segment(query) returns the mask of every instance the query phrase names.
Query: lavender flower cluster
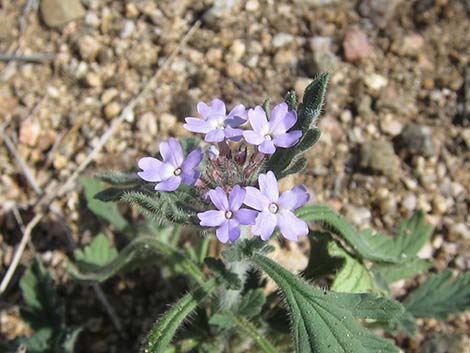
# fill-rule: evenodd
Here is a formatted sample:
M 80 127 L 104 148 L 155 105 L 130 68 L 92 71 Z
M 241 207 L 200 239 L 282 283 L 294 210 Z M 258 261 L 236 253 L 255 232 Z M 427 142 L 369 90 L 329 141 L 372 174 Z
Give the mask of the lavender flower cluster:
M 219 99 L 213 99 L 210 105 L 200 101 L 196 108 L 202 118 L 186 117 L 184 128 L 192 132 L 205 134 L 205 141 L 213 144 L 207 150 L 206 172 L 202 175 L 198 168 L 202 164 L 204 155 L 201 148 L 195 149 L 184 158 L 182 146 L 174 137 L 160 143 L 160 153 L 162 160 L 151 157 L 145 157 L 139 160 L 138 167 L 143 170 L 137 174 L 145 181 L 156 183 L 155 190 L 169 192 L 177 190 L 181 184 L 193 186 L 201 191 L 202 198 L 209 200 L 216 208 L 197 214 L 201 227 L 216 227 L 216 237 L 223 243 L 236 241 L 240 236 L 240 225 L 251 225 L 252 234 L 259 236 L 264 240 L 268 240 L 277 229 L 287 239 L 295 241 L 301 236 L 308 235 L 308 225 L 295 215 L 294 211 L 308 202 L 309 196 L 304 186 L 299 186 L 280 194 L 277 180 L 272 170 L 258 175 L 258 179 L 248 185 L 249 176 L 259 170 L 266 156 L 274 153 L 278 147 L 288 148 L 297 144 L 303 133 L 299 130 L 289 131 L 297 121 L 296 110 L 289 110 L 286 103 L 277 104 L 271 112 L 269 119 L 264 109 L 260 106 L 250 109 L 241 104 L 237 105 L 227 114 L 225 103 Z M 255 145 L 257 150 L 247 162 L 247 145 Z M 236 143 L 238 150 L 233 154 L 229 142 Z

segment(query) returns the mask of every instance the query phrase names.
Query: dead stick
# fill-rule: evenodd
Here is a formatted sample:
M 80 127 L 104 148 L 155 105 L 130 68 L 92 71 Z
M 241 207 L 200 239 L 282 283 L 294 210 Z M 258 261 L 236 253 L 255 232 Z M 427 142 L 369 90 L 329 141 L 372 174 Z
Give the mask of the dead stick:
M 18 265 L 23 253 L 26 246 L 31 236 L 32 231 L 39 222 L 44 215 L 45 214 L 39 213 L 28 223 L 19 245 L 15 253 L 12 261 L 0 285 L 0 296 L 5 291 Z

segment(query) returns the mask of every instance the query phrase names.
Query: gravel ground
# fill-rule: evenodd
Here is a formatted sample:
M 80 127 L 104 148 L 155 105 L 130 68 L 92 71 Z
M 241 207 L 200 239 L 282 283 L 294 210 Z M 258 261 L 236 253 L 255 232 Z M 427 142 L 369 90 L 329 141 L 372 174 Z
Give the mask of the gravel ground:
M 311 190 L 315 202 L 327 202 L 360 227 L 368 225 L 391 233 L 399 220 L 422 208 L 435 229 L 431 242 L 420 255 L 435 258 L 437 271 L 447 267 L 462 271 L 470 269 L 470 52 L 470 4 L 468 0 L 367 0 L 347 1 L 329 0 L 167 1 L 53 0 L 1 0 L 0 5 L 0 53 L 17 55 L 14 61 L 3 55 L 0 65 L 0 121 L 2 129 L 0 157 L 0 276 L 6 272 L 22 233 L 14 214 L 27 223 L 36 213 L 37 191 L 51 192 L 66 181 L 84 161 L 128 103 L 158 71 L 157 83 L 140 99 L 84 173 L 132 168 L 140 156 L 154 153 L 160 141 L 170 136 L 184 136 L 188 134 L 181 126 L 185 116 L 194 114 L 196 103 L 220 97 L 231 106 L 241 102 L 249 106 L 261 103 L 268 95 L 277 103 L 289 88 L 301 93 L 311 77 L 322 71 L 331 71 L 331 80 L 321 122 L 322 140 L 310 151 L 308 168 L 303 175 L 288 179 L 285 184 L 304 182 Z M 92 289 L 69 281 L 66 269 L 72 246 L 88 243 L 92 234 L 104 226 L 88 219 L 78 186 L 51 202 L 51 208 L 37 226 L 17 272 L 1 302 L 0 337 L 10 338 L 28 331 L 17 319 L 17 307 L 21 302 L 17 280 L 35 252 L 54 270 L 54 279 L 70 303 L 69 322 L 86 325 L 78 352 L 128 352 L 134 348 L 142 331 L 174 295 L 151 269 L 107 282 L 103 289 L 125 327 L 126 337 L 119 337 Z M 405 352 L 421 352 L 438 336 L 470 331 L 470 314 L 462 314 L 445 323 L 429 320 L 420 321 L 420 334 L 414 339 L 397 338 Z M 300 268 L 306 261 L 296 245 L 283 254 L 293 270 Z M 159 69 L 195 23 L 199 26 L 168 67 Z M 31 174 L 29 179 L 6 143 L 8 138 Z M 412 283 L 401 283 L 395 290 L 402 296 Z M 51 10 L 60 2 L 69 4 L 65 12 Z M 300 260 L 292 262 L 291 254 L 297 254 Z M 156 314 L 148 318 L 148 306 Z

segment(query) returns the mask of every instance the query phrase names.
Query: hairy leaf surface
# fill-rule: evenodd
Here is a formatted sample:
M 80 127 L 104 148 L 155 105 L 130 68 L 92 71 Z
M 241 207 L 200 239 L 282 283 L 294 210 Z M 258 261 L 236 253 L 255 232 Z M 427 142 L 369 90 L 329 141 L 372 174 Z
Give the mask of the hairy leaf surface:
M 353 314 L 363 318 L 368 317 L 375 318 L 383 315 L 385 311 L 381 309 L 377 315 L 374 309 L 369 309 L 367 305 L 361 305 L 351 306 L 351 311 L 344 306 L 349 305 L 352 298 L 343 296 L 339 293 L 331 294 L 309 285 L 273 261 L 261 255 L 255 255 L 252 260 L 273 279 L 284 293 L 290 310 L 295 349 L 296 353 L 375 353 L 380 352 L 384 353 L 399 352 L 398 348 L 388 341 L 374 334 L 359 324 Z M 356 294 L 361 302 L 366 294 Z M 401 311 L 394 310 L 391 312 L 395 315 Z M 388 303 L 387 299 L 383 298 L 383 301 Z M 353 297 L 355 294 L 346 294 Z M 339 294 L 341 299 L 337 299 Z

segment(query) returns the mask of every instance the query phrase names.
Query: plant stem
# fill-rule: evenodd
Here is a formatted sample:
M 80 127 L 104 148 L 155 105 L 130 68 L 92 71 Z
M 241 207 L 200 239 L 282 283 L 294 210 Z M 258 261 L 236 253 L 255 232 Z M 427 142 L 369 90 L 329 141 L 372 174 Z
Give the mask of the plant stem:
M 235 318 L 237 326 L 242 332 L 246 334 L 253 339 L 262 351 L 266 353 L 279 353 L 279 351 L 265 338 L 261 335 L 259 333 L 255 326 L 251 322 L 245 318 L 241 316 L 236 316 Z

